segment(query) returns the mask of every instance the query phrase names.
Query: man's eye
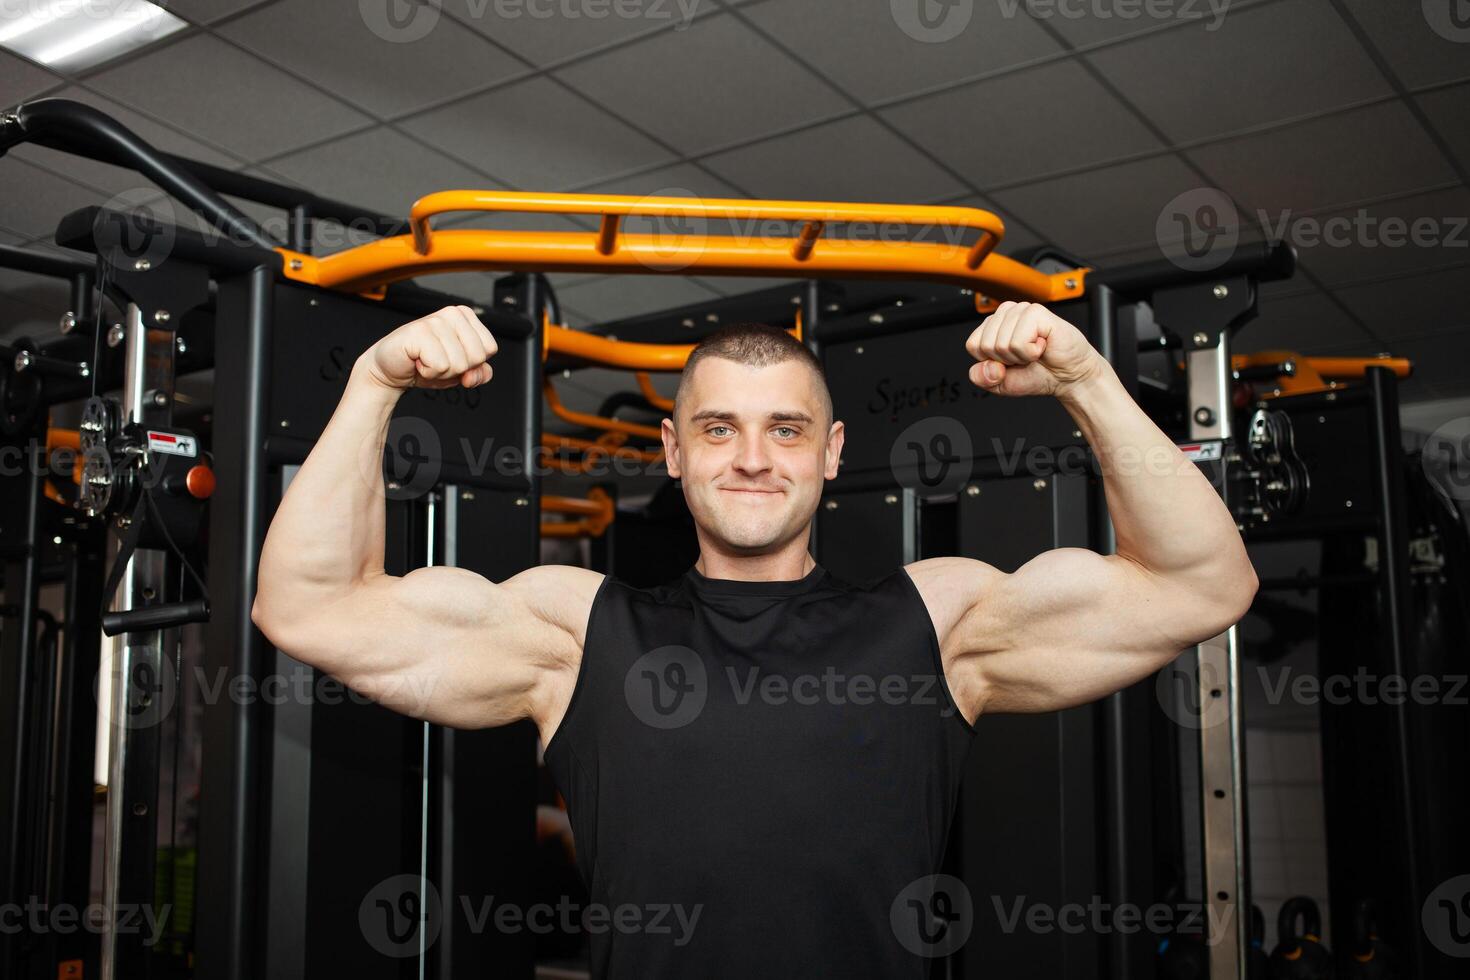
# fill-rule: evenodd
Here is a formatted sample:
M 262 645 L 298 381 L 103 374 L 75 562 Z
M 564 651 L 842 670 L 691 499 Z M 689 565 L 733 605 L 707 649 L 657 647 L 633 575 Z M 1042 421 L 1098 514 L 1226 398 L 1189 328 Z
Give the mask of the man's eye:
M 729 427 L 722 425 L 716 425 L 707 430 L 709 434 L 714 435 L 718 434 L 717 430 L 725 430 Z
M 792 436 L 796 436 L 797 432 L 793 427 L 787 426 L 779 426 L 776 431 L 779 433 L 788 433 Z

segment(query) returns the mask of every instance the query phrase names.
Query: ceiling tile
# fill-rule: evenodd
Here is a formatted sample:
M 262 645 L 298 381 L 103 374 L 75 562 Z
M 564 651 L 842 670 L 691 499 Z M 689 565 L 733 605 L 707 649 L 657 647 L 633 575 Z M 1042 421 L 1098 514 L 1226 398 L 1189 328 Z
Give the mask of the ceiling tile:
M 567 286 L 559 291 L 558 296 L 566 306 L 579 312 L 596 324 L 633 316 L 659 312 L 680 306 L 716 298 L 716 294 L 681 276 L 643 276 L 621 275 L 603 277 Z
M 1425 271 L 1460 263 L 1470 263 L 1470 190 L 1459 188 L 1353 209 L 1302 216 L 1290 224 L 1287 238 L 1296 245 L 1302 264 L 1328 286 L 1394 274 Z
M 881 115 L 981 188 L 995 186 L 1163 148 L 1161 144 L 1132 113 L 1074 61 L 1056 62 L 930 96 L 883 111 Z M 1066 137 L 1062 139 L 1049 127 L 1036 124 L 1036 105 L 1067 105 Z M 976 106 L 985 106 L 983 124 L 957 125 L 957 120 L 974 119 Z
M 1028 15 L 1056 31 L 1077 47 L 1096 45 L 1129 37 L 1201 27 L 1212 32 L 1219 31 L 1228 15 L 1246 7 L 1253 0 L 1225 0 L 1227 2 L 1142 4 L 1066 3 L 1022 3 L 1023 15 Z
M 882 202 L 889 201 L 922 203 L 952 197 L 966 190 L 963 185 L 899 138 L 868 117 L 853 117 L 715 155 L 704 160 L 711 170 L 760 198 Z
M 527 70 L 521 63 L 450 18 L 440 18 L 424 36 L 396 42 L 371 29 L 367 18 L 355 3 L 324 3 L 319 0 L 285 0 L 231 21 L 217 31 L 264 58 L 305 77 L 352 104 L 383 117 L 391 117 L 485 86 Z M 373 65 L 373 71 L 363 71 L 364 63 Z
M 1455 330 L 1470 331 L 1470 311 L 1465 302 L 1465 296 L 1470 293 L 1470 264 L 1453 269 L 1361 285 L 1338 287 L 1334 293 L 1355 312 L 1375 335 L 1387 342 L 1396 345 L 1404 340 Z M 1463 373 L 1469 370 L 1470 357 L 1457 362 L 1456 369 Z
M 1284 349 L 1307 353 L 1354 344 L 1372 344 L 1372 338 L 1324 293 L 1315 292 L 1261 301 L 1259 315 L 1243 327 L 1232 342 L 1232 351 L 1236 353 L 1251 353 L 1265 350 Z
M 688 155 L 769 134 L 850 110 L 850 102 L 731 16 L 699 18 L 687 30 L 663 32 L 650 38 L 574 64 L 556 74 L 614 112 Z M 718 84 L 689 84 L 700 77 L 719 80 Z
M 1261 283 L 1257 286 L 1262 304 L 1270 303 L 1277 299 L 1306 293 L 1319 292 L 1318 287 L 1304 277 L 1298 274 L 1289 279 Z
M 1370 41 L 1389 63 L 1402 82 L 1413 88 L 1439 82 L 1470 78 L 1470 59 L 1467 55 L 1467 45 L 1470 41 L 1470 27 L 1453 27 L 1449 19 L 1453 4 L 1452 0 L 1437 0 L 1434 4 L 1421 2 L 1386 3 L 1381 0 L 1344 0 L 1346 7 L 1364 30 Z
M 207 24 L 219 20 L 224 17 L 255 7 L 268 6 L 276 0 L 167 0 L 166 6 L 173 13 L 197 24 Z
M 1416 101 L 1436 131 L 1448 144 L 1462 172 L 1470 170 L 1470 83 L 1416 96 Z
M 1165 155 L 992 193 L 998 204 L 1038 228 L 1052 243 L 1088 258 L 1132 248 L 1153 247 L 1160 212 L 1179 194 L 1199 187 L 1199 179 L 1174 155 Z
M 661 162 L 670 158 L 670 153 L 549 79 L 539 78 L 513 84 L 403 121 L 400 127 L 514 187 L 539 190 L 556 190 L 587 183 Z
M 898 15 L 915 11 L 915 0 L 854 3 L 850 0 L 769 0 L 741 11 L 749 19 L 791 47 L 796 53 L 856 97 L 869 103 L 916 93 L 940 85 L 989 74 L 1061 53 L 1064 49 L 1014 3 L 958 3 L 949 6 L 933 37 L 952 35 L 948 40 L 923 41 L 905 32 L 898 22 Z
M 109 195 L 83 186 L 15 158 L 0 158 L 0 185 L 20 189 L 22 193 L 7 193 L 0 201 L 0 224 L 29 238 L 53 239 L 58 223 L 66 214 L 83 207 L 102 203 Z
M 89 78 L 89 87 L 104 90 L 120 102 L 162 118 L 249 160 L 263 159 L 367 124 L 369 118 L 264 62 L 213 37 L 196 35 Z M 181 79 L 207 79 L 207 84 L 180 84 Z
M 1175 143 L 1206 138 L 1391 94 L 1392 90 L 1338 16 L 1325 4 L 1274 3 L 1233 12 L 1214 30 L 1205 22 L 1108 47 L 1086 56 Z
M 1394 101 L 1308 121 L 1288 128 L 1190 149 L 1188 154 L 1216 184 L 1251 210 L 1265 209 L 1267 223 L 1275 225 L 1286 210 L 1300 211 L 1334 206 L 1377 197 L 1385 197 L 1452 182 L 1457 179 L 1447 160 L 1403 105 Z
M 270 169 L 318 193 L 391 216 L 407 216 L 413 202 L 426 194 L 447 189 L 479 189 L 488 185 L 485 177 L 388 127 L 378 127 L 271 161 Z
M 0 51 L 0 107 L 8 108 L 64 83 L 61 77 L 37 65 L 4 51 Z
M 707 11 L 704 0 L 675 0 L 610 3 L 569 3 L 564 0 L 443 0 L 443 10 L 469 27 L 537 65 L 545 65 L 651 32 L 686 29 L 691 18 Z
M 1438 334 L 1392 344 L 1393 356 L 1408 358 L 1414 364 L 1411 379 L 1429 387 L 1437 394 L 1445 395 L 1463 393 L 1470 387 L 1470 371 L 1466 367 L 1470 362 L 1470 321 L 1462 321 L 1459 327 Z
M 584 192 L 645 196 L 695 196 L 703 198 L 740 198 L 748 196 L 736 188 L 696 165 L 682 163 L 637 175 L 620 177 L 609 181 L 596 183 L 584 188 Z

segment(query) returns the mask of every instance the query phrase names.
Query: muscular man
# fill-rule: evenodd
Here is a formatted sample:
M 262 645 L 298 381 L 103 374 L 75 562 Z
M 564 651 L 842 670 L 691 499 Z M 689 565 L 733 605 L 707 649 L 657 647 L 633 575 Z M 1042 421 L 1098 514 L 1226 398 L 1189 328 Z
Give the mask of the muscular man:
M 722 329 L 693 351 L 662 432 L 669 474 L 680 481 L 697 529 L 700 558 L 679 580 L 643 590 L 580 567 L 537 566 L 498 584 L 449 566 L 385 575 L 381 455 L 390 415 L 406 388 L 488 384 L 496 342 L 466 307 L 449 308 L 395 330 L 357 360 L 337 411 L 286 493 L 265 542 L 253 619 L 280 648 L 394 709 L 444 725 L 471 728 L 534 720 L 576 832 L 578 865 L 608 925 L 593 936 L 593 977 L 926 977 L 917 941 L 933 941 L 942 922 L 905 923 L 940 859 L 976 717 L 988 712 L 1047 712 L 1092 701 L 1151 675 L 1189 646 L 1225 630 L 1248 610 L 1257 582 L 1230 513 L 1202 476 L 1128 396 L 1112 370 L 1075 327 L 1038 305 L 1004 303 L 967 341 L 971 382 L 997 395 L 1058 397 L 1101 461 L 1118 550 L 1113 556 L 1068 547 L 1045 552 L 1009 575 L 977 560 L 949 557 L 918 561 L 861 587 L 828 574 L 808 553 L 809 529 L 826 481 L 836 476 L 844 439 L 817 359 L 784 331 L 754 325 Z

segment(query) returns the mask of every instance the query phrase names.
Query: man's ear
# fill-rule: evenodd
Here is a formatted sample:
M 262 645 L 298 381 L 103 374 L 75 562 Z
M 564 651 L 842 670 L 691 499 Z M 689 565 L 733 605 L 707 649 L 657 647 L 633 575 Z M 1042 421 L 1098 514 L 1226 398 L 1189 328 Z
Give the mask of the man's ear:
M 825 472 L 824 473 L 825 479 L 831 480 L 837 476 L 843 447 L 845 439 L 845 427 L 842 421 L 834 421 L 829 430 L 826 448 Z
M 673 420 L 669 418 L 662 419 L 660 432 L 664 450 L 664 458 L 669 477 L 676 479 L 680 478 L 678 459 L 678 444 L 676 431 Z

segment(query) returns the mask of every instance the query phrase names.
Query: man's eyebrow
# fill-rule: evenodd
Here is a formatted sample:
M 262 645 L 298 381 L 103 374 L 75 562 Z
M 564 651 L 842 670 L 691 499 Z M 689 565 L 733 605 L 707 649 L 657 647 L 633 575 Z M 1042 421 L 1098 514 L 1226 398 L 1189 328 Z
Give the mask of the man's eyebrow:
M 737 413 L 727 410 L 707 409 L 696 413 L 689 418 L 692 423 L 707 420 L 736 421 L 739 417 Z M 811 415 L 801 411 L 775 411 L 768 414 L 768 421 L 789 422 L 796 421 L 810 423 L 814 420 Z

